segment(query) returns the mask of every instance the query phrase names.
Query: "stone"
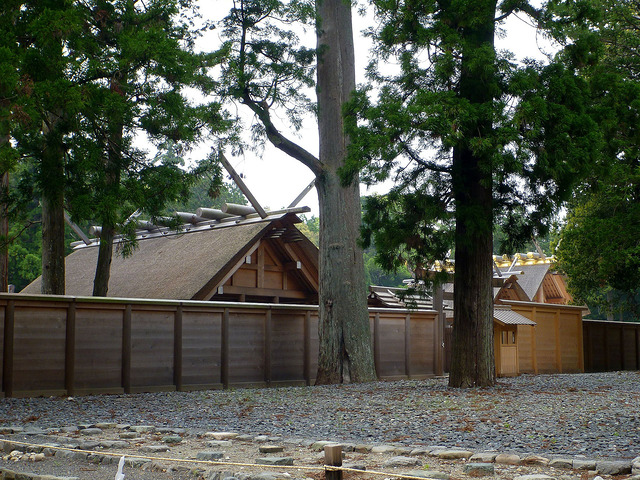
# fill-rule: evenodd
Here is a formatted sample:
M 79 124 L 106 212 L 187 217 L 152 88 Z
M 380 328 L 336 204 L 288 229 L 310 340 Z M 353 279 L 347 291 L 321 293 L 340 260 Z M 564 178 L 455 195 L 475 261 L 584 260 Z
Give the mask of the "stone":
M 60 431 L 64 433 L 75 433 L 79 431 L 79 427 L 75 426 L 65 426 L 60 428 Z
M 277 453 L 285 451 L 283 446 L 273 445 L 262 445 L 260 446 L 259 447 L 259 452 L 263 454 L 270 453 Z
M 109 441 L 104 441 L 100 442 L 100 447 L 106 449 L 118 449 L 127 448 L 129 445 L 129 443 L 125 441 L 121 440 L 107 440 Z
M 125 465 L 131 467 L 135 468 L 139 468 L 147 464 L 151 463 L 151 459 L 132 457 L 125 457 Z
M 211 447 L 230 447 L 234 444 L 233 443 L 232 441 L 224 440 L 213 440 L 207 442 L 207 445 Z
M 495 474 L 495 468 L 493 463 L 479 463 L 471 462 L 463 465 L 463 472 L 468 475 L 476 477 L 483 476 L 491 476 Z
M 400 456 L 401 455 L 410 455 L 413 448 L 409 447 L 396 447 L 393 453 Z
M 617 475 L 628 474 L 632 472 L 631 462 L 627 461 L 598 461 L 596 464 L 596 469 L 599 474 L 612 475 Z
M 140 451 L 151 453 L 160 453 L 169 451 L 169 447 L 165 445 L 144 445 L 140 447 Z
M 466 459 L 470 458 L 473 454 L 473 452 L 465 450 L 439 450 L 436 455 L 438 458 L 445 459 Z
M 82 441 L 78 443 L 77 448 L 83 450 L 94 450 L 100 447 L 100 442 L 96 441 Z
M 640 475 L 640 456 L 632 460 L 632 474 L 635 475 Z
M 183 438 L 178 435 L 169 435 L 162 438 L 162 442 L 167 444 L 174 445 L 182 442 Z
M 322 451 L 326 445 L 336 445 L 336 442 L 328 441 L 317 441 L 312 444 L 310 448 L 313 450 L 318 451 Z
M 556 458 L 551 460 L 550 459 L 549 466 L 556 468 L 571 469 L 573 468 L 573 459 L 565 458 Z
M 400 477 L 403 478 L 416 477 L 428 479 L 443 480 L 449 480 L 450 476 L 443 472 L 432 470 L 412 470 L 407 472 L 403 472 L 403 475 L 406 475 L 408 477 Z
M 406 467 L 415 466 L 423 463 L 418 459 L 414 457 L 400 456 L 396 456 L 389 459 L 383 463 L 383 467 Z
M 550 461 L 549 458 L 544 457 L 537 455 L 528 455 L 523 458 L 522 457 L 521 463 L 524 465 L 535 465 L 544 466 L 548 465 Z
M 224 454 L 222 452 L 208 451 L 201 451 L 203 452 L 198 452 L 196 455 L 196 459 L 199 460 L 203 460 L 207 461 L 218 460 L 222 458 L 223 458 Z
M 477 452 L 469 458 L 469 462 L 488 463 L 493 463 L 498 455 L 496 452 Z
M 253 438 L 253 441 L 260 443 L 269 441 L 269 436 L 265 435 L 258 435 Z
M 425 448 L 413 448 L 409 454 L 409 455 L 414 456 L 423 456 L 428 454 L 429 452 L 429 450 Z
M 373 446 L 371 450 L 371 453 L 384 454 L 390 453 L 394 453 L 396 449 L 396 447 L 395 446 L 387 445 L 379 445 L 377 446 Z
M 217 440 L 230 440 L 235 438 L 239 436 L 239 434 L 238 433 L 230 432 L 208 432 L 204 435 L 211 437 L 212 437 Z
M 56 458 L 60 458 L 78 460 L 84 460 L 88 457 L 88 453 L 79 452 L 64 450 L 58 450 L 55 455 Z
M 23 427 L 15 426 L 2 426 L 4 427 L 0 427 L 0 434 L 16 434 L 21 433 L 25 430 L 24 429 Z
M 587 470 L 587 471 L 596 469 L 596 462 L 595 460 L 583 459 L 574 459 L 573 462 L 573 468 L 577 470 Z
M 359 444 L 354 446 L 354 451 L 358 453 L 362 453 L 366 454 L 371 453 L 372 449 L 372 445 Z
M 515 476 L 513 480 L 555 480 L 555 477 L 547 476 L 549 475 L 539 474 L 530 474 L 528 475 Z
M 265 457 L 256 459 L 256 464 L 263 465 L 293 465 L 293 457 Z
M 151 433 L 155 431 L 155 427 L 150 425 L 139 425 L 137 426 L 131 426 L 130 429 L 131 431 L 139 433 Z
M 140 438 L 138 433 L 133 431 L 129 431 L 131 432 L 123 432 L 119 434 L 119 437 L 123 439 L 135 439 Z
M 109 422 L 105 422 L 101 423 L 98 423 L 95 425 L 96 427 L 104 430 L 107 429 L 114 429 L 117 427 L 117 423 Z
M 511 454 L 503 453 L 497 455 L 494 460 L 497 464 L 515 465 L 519 465 L 521 460 L 519 456 L 515 454 Z

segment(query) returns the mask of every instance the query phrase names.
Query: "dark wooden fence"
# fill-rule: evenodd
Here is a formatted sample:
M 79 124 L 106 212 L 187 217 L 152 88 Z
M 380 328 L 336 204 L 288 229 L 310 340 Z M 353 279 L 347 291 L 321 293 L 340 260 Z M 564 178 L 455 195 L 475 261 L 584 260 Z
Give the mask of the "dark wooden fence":
M 585 368 L 586 372 L 625 370 L 640 370 L 640 323 L 603 321 L 593 320 L 583 320 Z
M 1 393 L 6 396 L 71 395 L 226 388 L 230 386 L 304 385 L 314 383 L 317 366 L 318 340 L 318 307 L 299 305 L 117 299 L 105 298 L 0 294 Z M 442 373 L 442 341 L 435 311 L 412 312 L 395 309 L 370 309 L 370 316 L 376 366 L 380 379 L 423 378 Z

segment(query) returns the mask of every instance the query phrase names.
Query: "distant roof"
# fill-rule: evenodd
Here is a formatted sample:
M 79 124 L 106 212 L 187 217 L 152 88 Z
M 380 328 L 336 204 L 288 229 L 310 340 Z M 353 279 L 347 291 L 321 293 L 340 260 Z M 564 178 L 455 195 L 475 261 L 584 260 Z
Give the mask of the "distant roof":
M 398 287 L 374 286 L 370 286 L 369 300 L 375 300 L 381 307 L 400 308 L 433 309 L 433 300 L 429 295 L 423 294 L 422 295 L 418 292 L 408 293 L 406 288 Z

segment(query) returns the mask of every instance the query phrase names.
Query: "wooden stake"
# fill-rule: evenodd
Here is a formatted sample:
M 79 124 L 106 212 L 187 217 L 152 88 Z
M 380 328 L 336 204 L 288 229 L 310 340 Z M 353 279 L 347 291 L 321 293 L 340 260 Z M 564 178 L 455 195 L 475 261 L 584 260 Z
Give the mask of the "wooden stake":
M 325 459 L 325 466 L 342 467 L 342 445 L 327 445 L 324 447 Z M 342 470 L 333 470 L 325 469 L 325 480 L 342 480 L 343 474 Z

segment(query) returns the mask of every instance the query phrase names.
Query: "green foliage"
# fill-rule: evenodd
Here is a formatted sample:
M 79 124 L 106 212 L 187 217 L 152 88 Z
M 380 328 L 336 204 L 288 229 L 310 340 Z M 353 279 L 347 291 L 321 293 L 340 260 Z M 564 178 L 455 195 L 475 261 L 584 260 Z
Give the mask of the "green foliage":
M 610 184 L 598 192 L 590 194 L 587 198 L 572 206 L 567 218 L 557 250 L 561 266 L 569 277 L 569 286 L 577 301 L 600 307 L 602 310 L 616 313 L 631 311 L 636 318 L 640 317 L 640 304 L 638 300 L 640 293 L 640 187 L 640 169 L 632 175 L 624 177 L 624 183 Z
M 584 69 L 584 76 L 603 93 L 594 101 L 597 120 L 604 134 L 603 156 L 591 175 L 586 178 L 570 203 L 566 223 L 561 231 L 557 250 L 561 267 L 568 275 L 570 289 L 577 301 L 586 303 L 595 310 L 629 319 L 640 317 L 640 253 L 638 239 L 640 231 L 640 116 L 640 62 L 637 51 L 640 40 L 640 4 L 636 2 L 618 2 L 611 0 L 600 0 L 591 4 L 597 13 L 582 20 L 592 34 L 592 40 L 600 45 L 599 62 L 593 62 L 581 52 L 582 45 L 575 45 L 573 54 L 589 67 Z
M 479 232 L 490 230 L 482 214 L 478 197 L 462 211 L 460 199 L 476 195 L 467 182 L 472 175 L 492 191 L 493 218 L 505 235 L 505 248 L 512 249 L 533 237 L 546 236 L 559 207 L 568 199 L 575 184 L 593 169 L 604 145 L 602 131 L 598 128 L 596 99 L 606 97 L 604 87 L 578 74 L 578 54 L 597 57 L 601 47 L 589 42 L 580 43 L 582 51 L 564 51 L 548 65 L 529 60 L 521 66 L 513 61 L 511 53 L 494 51 L 492 34 L 493 12 L 490 1 L 445 4 L 438 2 L 373 2 L 382 26 L 373 32 L 378 53 L 367 72 L 376 89 L 366 88 L 358 93 L 346 111 L 352 141 L 349 166 L 342 172 L 347 180 L 362 168 L 364 181 L 371 184 L 392 176 L 396 183 L 387 197 L 370 200 L 365 210 L 364 244 L 375 243 L 384 268 L 405 264 L 431 263 L 453 247 L 455 222 L 464 214 L 466 228 Z M 549 11 L 537 11 L 525 2 L 505 2 L 499 5 L 496 17 L 514 12 L 530 12 L 542 18 Z M 378 65 L 392 58 L 398 67 L 390 73 Z M 546 27 L 568 19 L 555 12 Z M 456 158 L 475 159 L 462 165 Z
M 308 219 L 305 215 L 301 215 L 301 219 L 303 220 L 303 223 L 297 225 L 297 228 L 318 247 L 319 245 L 319 235 L 320 231 L 319 218 L 313 215 Z
M 222 22 L 222 36 L 227 43 L 226 54 L 217 91 L 224 97 L 238 101 L 248 106 L 257 116 L 259 121 L 251 126 L 252 135 L 250 148 L 260 148 L 274 127 L 269 111 L 275 107 L 296 131 L 300 128 L 305 117 L 313 112 L 313 105 L 307 94 L 314 85 L 316 48 L 303 45 L 297 32 L 315 27 L 315 9 L 313 3 L 308 1 L 250 0 L 241 3 L 236 3 Z M 241 149 L 248 145 L 237 145 Z

